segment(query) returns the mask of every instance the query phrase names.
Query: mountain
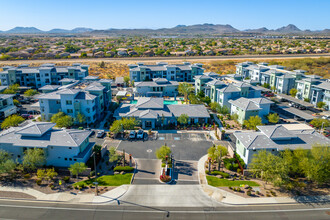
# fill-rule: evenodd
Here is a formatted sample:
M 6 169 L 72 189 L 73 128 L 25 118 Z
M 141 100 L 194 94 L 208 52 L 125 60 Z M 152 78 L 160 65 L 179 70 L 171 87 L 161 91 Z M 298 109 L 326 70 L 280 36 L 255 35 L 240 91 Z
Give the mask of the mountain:
M 275 32 L 284 33 L 292 33 L 301 32 L 301 30 L 294 25 L 292 24 L 288 24 L 290 25 L 284 26 L 275 30 Z
M 170 28 L 150 29 L 119 29 L 111 28 L 103 30 L 95 30 L 90 28 L 80 27 L 75 28 L 71 30 L 57 28 L 49 31 L 43 31 L 38 29 L 34 27 L 16 27 L 10 30 L 6 31 L 0 31 L 1 35 L 8 34 L 69 34 L 100 35 L 111 35 L 116 36 L 127 35 L 131 36 L 138 35 L 144 36 L 142 35 L 175 35 L 179 36 L 212 35 L 214 36 L 219 35 L 245 35 L 249 36 L 262 35 L 291 35 L 295 34 L 302 35 L 330 35 L 330 29 L 319 30 L 317 31 L 306 30 L 302 30 L 292 24 L 287 25 L 274 30 L 270 30 L 265 27 L 254 29 L 239 30 L 235 28 L 228 24 L 224 25 L 220 24 L 212 24 L 204 23 L 206 24 L 184 25 L 178 25 L 174 27 Z
M 16 27 L 7 31 L 4 32 L 6 33 L 21 34 L 33 34 L 40 33 L 44 32 L 34 27 Z
M 83 33 L 92 31 L 94 30 L 90 28 L 78 27 L 79 28 L 75 28 L 71 30 L 63 29 L 53 29 L 49 31 L 46 32 L 48 33 L 56 34 L 63 33 Z
M 261 27 L 263 28 L 253 29 L 249 29 L 245 30 L 245 32 L 256 33 L 262 33 L 270 31 L 265 27 Z

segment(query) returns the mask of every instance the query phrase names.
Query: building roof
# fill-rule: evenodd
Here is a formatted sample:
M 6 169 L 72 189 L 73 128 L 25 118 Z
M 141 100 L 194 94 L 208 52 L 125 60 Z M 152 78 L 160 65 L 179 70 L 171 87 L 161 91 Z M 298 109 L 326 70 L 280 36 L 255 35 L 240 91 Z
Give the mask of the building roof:
M 280 151 L 287 149 L 295 149 L 300 148 L 307 149 L 311 149 L 314 144 L 318 144 L 323 145 L 330 146 L 330 140 L 314 130 L 294 130 L 289 131 L 282 126 L 276 125 L 281 128 L 275 128 L 272 126 L 268 129 L 262 128 L 262 131 L 252 132 L 234 132 L 234 136 L 248 149 L 276 149 Z M 289 136 L 289 135 L 284 133 L 288 133 L 292 136 L 280 140 L 282 134 Z M 268 127 L 266 126 L 259 126 L 262 127 Z
M 62 86 L 56 85 L 46 85 L 38 89 L 41 90 L 55 90 L 59 88 L 60 87 Z
M 229 104 L 230 103 L 235 106 L 240 108 L 245 111 L 260 110 L 261 108 L 254 102 L 250 99 L 244 98 L 245 97 L 241 97 L 235 100 L 229 100 Z
M 235 86 L 233 84 L 229 84 L 223 88 L 219 89 L 218 90 L 224 93 L 241 92 L 240 91 L 240 89 L 239 89 Z
M 96 98 L 96 96 L 88 93 L 86 92 L 80 91 L 75 98 L 76 99 L 91 100 L 97 99 Z
M 168 105 L 167 107 L 169 108 L 170 112 L 172 112 L 175 117 L 178 117 L 183 114 L 187 114 L 190 117 L 209 118 L 210 116 L 205 106 L 203 105 L 193 104 L 189 104 L 191 105 Z
M 289 139 L 294 138 L 297 136 L 293 134 L 288 130 L 288 129 L 281 125 L 270 125 L 268 126 L 257 126 L 258 129 L 269 138 L 272 139 L 279 139 L 277 138 L 285 139 Z
M 162 98 L 156 98 L 146 97 L 143 97 L 139 98 L 136 105 L 135 104 L 135 108 L 142 109 L 147 109 L 145 108 L 154 109 L 162 109 L 164 106 L 163 101 L 165 100 Z
M 16 130 L 16 134 L 20 134 L 23 136 L 41 136 L 45 133 L 51 129 L 56 125 L 55 123 L 43 122 L 40 122 L 36 123 L 31 123 L 25 126 L 17 131 Z
M 36 123 L 29 124 L 24 127 L 13 127 L 6 130 L 0 133 L 0 146 L 3 144 L 11 144 L 15 146 L 24 147 L 37 147 L 46 148 L 50 146 L 55 147 L 77 147 L 81 145 L 90 135 L 91 131 L 83 130 L 56 129 L 52 128 L 53 124 L 51 123 L 36 122 Z

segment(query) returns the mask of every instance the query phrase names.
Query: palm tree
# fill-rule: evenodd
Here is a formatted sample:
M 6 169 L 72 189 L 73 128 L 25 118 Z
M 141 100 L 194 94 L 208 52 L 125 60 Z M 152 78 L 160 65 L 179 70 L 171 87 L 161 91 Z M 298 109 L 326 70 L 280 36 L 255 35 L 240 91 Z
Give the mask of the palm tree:
M 194 89 L 192 85 L 188 83 L 184 82 L 182 83 L 180 83 L 178 87 L 178 90 L 180 94 L 184 95 L 184 99 L 186 103 L 187 102 L 188 96 Z

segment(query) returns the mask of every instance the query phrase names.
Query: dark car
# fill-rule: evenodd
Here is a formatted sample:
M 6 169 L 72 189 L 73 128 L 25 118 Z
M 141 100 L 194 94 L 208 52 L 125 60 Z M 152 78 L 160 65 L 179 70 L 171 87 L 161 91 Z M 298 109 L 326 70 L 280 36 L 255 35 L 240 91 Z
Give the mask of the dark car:
M 25 119 L 33 119 L 34 117 L 32 115 L 28 114 L 22 114 L 21 117 L 23 117 Z

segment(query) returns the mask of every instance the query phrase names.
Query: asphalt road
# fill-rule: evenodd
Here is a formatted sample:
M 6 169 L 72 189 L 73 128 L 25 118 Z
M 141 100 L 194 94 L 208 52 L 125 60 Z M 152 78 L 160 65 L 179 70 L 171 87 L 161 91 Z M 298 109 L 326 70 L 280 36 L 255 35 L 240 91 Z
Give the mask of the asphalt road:
M 75 219 L 82 219 L 86 220 L 93 219 L 132 219 L 136 220 L 161 219 L 187 219 L 191 220 L 240 219 L 268 219 L 284 219 L 293 220 L 330 219 L 330 205 L 306 205 L 302 204 L 294 205 L 280 205 L 258 206 L 249 206 L 235 207 L 231 206 L 213 207 L 176 207 L 170 208 L 146 206 L 140 206 L 139 204 L 129 203 L 119 200 L 117 204 L 113 205 L 101 205 L 97 206 L 88 204 L 84 205 L 77 205 L 56 203 L 38 202 L 32 202 L 10 201 L 2 200 L 0 203 L 0 219 L 41 219 L 53 220 L 64 219 L 68 220 Z
M 60 59 L 38 60 L 23 60 L 1 61 L 1 63 L 10 65 L 16 63 L 24 64 L 25 63 L 48 63 L 67 62 L 71 63 L 80 62 L 93 62 L 106 61 L 110 62 L 127 61 L 135 62 L 144 61 L 156 62 L 157 61 L 167 61 L 174 60 L 172 61 L 181 60 L 193 61 L 204 60 L 223 60 L 256 59 L 275 59 L 292 58 L 321 57 L 326 57 L 330 56 L 330 54 L 300 54 L 298 55 L 294 54 L 292 55 L 289 54 L 285 55 L 249 55 L 227 56 L 208 56 L 174 57 L 134 57 L 112 58 L 97 58 L 75 59 Z

